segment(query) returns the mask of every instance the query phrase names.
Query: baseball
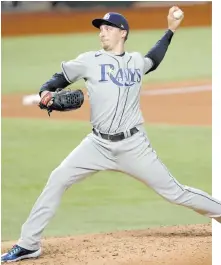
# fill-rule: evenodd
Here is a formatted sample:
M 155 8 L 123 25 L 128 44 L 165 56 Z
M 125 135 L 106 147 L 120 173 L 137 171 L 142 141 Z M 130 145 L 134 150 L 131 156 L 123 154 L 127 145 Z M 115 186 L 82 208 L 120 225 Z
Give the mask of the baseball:
M 180 10 L 175 11 L 173 14 L 174 18 L 176 19 L 180 19 L 183 15 L 183 11 L 179 9 Z

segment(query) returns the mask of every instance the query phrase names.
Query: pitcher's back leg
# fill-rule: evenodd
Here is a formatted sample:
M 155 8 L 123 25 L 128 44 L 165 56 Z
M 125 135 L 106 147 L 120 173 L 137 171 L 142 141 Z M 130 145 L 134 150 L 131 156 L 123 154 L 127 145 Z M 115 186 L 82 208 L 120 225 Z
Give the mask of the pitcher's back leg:
M 219 222 L 221 222 L 221 202 L 211 196 L 205 192 L 198 189 L 186 186 L 179 183 L 171 174 L 165 165 L 161 162 L 156 153 L 152 148 L 149 143 L 145 135 L 140 132 L 136 136 L 137 140 L 132 141 L 124 146 L 125 150 L 124 151 L 119 158 L 120 170 L 131 175 L 137 179 L 143 182 L 147 185 L 153 189 L 161 196 L 170 202 L 177 204 L 182 205 L 191 209 L 205 216 L 216 219 Z

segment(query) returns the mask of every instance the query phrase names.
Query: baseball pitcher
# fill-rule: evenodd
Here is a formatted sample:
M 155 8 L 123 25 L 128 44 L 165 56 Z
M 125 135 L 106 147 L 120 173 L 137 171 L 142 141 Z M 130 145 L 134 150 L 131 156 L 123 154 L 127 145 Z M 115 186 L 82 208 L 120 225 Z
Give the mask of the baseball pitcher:
M 84 78 L 90 102 L 92 131 L 61 163 L 57 168 L 53 170 L 44 189 L 32 209 L 26 221 L 22 226 L 20 238 L 15 246 L 2 256 L 2 262 L 16 261 L 28 258 L 35 258 L 41 255 L 41 236 L 47 225 L 55 214 L 61 201 L 63 193 L 73 184 L 86 178 L 90 175 L 102 170 L 112 170 L 124 172 L 142 182 L 153 189 L 158 194 L 170 202 L 190 208 L 198 213 L 221 222 L 221 202 L 200 190 L 180 184 L 171 174 L 161 161 L 152 147 L 143 125 L 144 121 L 140 108 L 140 93 L 143 76 L 157 69 L 164 57 L 175 33 L 184 17 L 176 18 L 172 14 L 180 9 L 175 6 L 169 9 L 168 18 L 168 28 L 163 36 L 144 57 L 138 52 L 128 53 L 124 47 L 129 35 L 129 26 L 127 20 L 119 13 L 108 13 L 102 18 L 97 18 L 92 21 L 93 26 L 99 29 L 99 36 L 102 48 L 98 51 L 91 51 L 81 54 L 75 59 L 61 63 L 61 72 L 57 73 L 41 87 L 39 92 L 41 99 L 39 107 L 47 110 L 49 114 L 54 110 L 65 111 L 80 108 L 84 101 L 84 96 L 81 90 L 69 91 L 62 90 L 74 82 Z

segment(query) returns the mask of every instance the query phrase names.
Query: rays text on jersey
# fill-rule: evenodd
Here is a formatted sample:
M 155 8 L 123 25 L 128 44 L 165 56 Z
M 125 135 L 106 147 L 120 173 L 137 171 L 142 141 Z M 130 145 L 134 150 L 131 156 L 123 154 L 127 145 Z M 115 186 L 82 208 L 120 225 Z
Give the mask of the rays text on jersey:
M 101 76 L 99 82 L 103 82 L 112 81 L 115 85 L 120 86 L 131 86 L 135 84 L 136 83 L 140 83 L 141 81 L 141 70 L 138 68 L 135 69 L 131 68 L 115 68 L 114 65 L 110 64 L 100 64 L 100 74 Z

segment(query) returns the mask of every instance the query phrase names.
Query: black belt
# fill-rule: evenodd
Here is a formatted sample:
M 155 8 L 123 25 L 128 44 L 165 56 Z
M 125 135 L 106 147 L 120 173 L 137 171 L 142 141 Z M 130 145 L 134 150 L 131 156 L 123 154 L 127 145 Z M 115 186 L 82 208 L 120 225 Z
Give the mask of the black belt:
M 93 128 L 92 130 L 95 135 L 100 136 L 104 139 L 107 140 L 114 141 L 112 142 L 119 141 L 120 141 L 129 137 L 133 135 L 139 131 L 135 126 L 134 128 L 133 128 L 128 131 L 124 133 L 123 132 L 112 135 L 108 134 L 106 134 L 98 132 Z

